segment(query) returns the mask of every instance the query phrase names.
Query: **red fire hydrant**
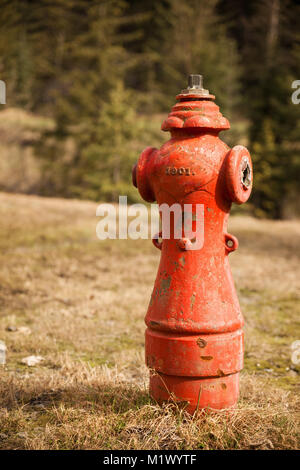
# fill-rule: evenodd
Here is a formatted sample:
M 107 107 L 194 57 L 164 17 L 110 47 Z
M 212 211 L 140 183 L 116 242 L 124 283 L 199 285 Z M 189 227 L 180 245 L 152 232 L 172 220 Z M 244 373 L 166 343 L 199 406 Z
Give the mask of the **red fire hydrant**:
M 156 236 L 152 242 L 161 250 L 161 259 L 146 318 L 146 362 L 150 370 L 150 394 L 160 403 L 171 400 L 184 404 L 190 413 L 203 408 L 222 409 L 231 407 L 237 403 L 239 388 L 239 372 L 243 366 L 243 320 L 228 261 L 228 254 L 238 248 L 238 240 L 227 232 L 227 223 L 232 202 L 239 204 L 246 202 L 250 195 L 252 184 L 252 164 L 248 149 L 239 145 L 231 149 L 217 137 L 220 131 L 230 128 L 229 122 L 223 117 L 209 92 L 203 88 L 201 75 L 190 75 L 188 88 L 176 97 L 177 102 L 162 126 L 162 131 L 170 131 L 172 138 L 159 149 L 145 148 L 133 170 L 133 181 L 143 198 L 147 201 L 170 206 L 177 202 L 182 208 L 189 203 L 192 208 L 192 216 L 195 221 L 197 205 L 202 207 L 203 221 L 202 225 L 203 241 L 199 249 L 189 249 L 195 241 L 184 236 L 178 240 L 174 235 L 174 230 L 170 232 L 170 238 L 159 241 Z

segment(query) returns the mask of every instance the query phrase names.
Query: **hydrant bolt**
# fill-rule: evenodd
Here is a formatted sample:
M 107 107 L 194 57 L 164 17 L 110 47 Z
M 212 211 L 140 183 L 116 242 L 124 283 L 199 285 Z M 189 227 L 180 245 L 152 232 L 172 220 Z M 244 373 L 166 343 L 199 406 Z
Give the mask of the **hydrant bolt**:
M 193 238 L 185 232 L 184 221 L 180 222 L 183 234 L 180 240 L 170 231 L 170 237 L 161 239 L 162 233 L 157 234 L 152 241 L 161 252 L 160 263 L 145 321 L 147 326 L 145 345 L 146 363 L 150 369 L 150 394 L 159 403 L 171 400 L 183 405 L 188 412 L 206 408 L 225 409 L 236 405 L 239 392 L 239 373 L 243 366 L 243 320 L 230 269 L 228 255 L 238 248 L 238 239 L 226 231 L 231 203 L 243 204 L 251 194 L 253 174 L 251 158 L 247 149 L 239 144 L 231 149 L 218 137 L 219 132 L 230 128 L 228 120 L 223 117 L 214 101 L 214 96 L 204 89 L 201 75 L 190 75 L 187 88 L 176 97 L 177 102 L 162 124 L 162 130 L 171 132 L 171 138 L 159 150 L 151 147 L 144 150 L 133 170 L 133 183 L 146 201 L 171 206 L 175 203 L 180 204 L 183 214 L 187 205 L 192 208 L 191 221 L 197 221 L 199 204 L 203 210 L 201 233 L 203 243 L 196 249 L 189 249 L 200 236 L 197 230 Z
M 209 91 L 203 88 L 203 79 L 202 75 L 195 74 L 191 74 L 188 78 L 188 88 L 184 90 L 182 90 L 182 94 L 189 94 L 193 93 L 199 95 L 209 95 Z

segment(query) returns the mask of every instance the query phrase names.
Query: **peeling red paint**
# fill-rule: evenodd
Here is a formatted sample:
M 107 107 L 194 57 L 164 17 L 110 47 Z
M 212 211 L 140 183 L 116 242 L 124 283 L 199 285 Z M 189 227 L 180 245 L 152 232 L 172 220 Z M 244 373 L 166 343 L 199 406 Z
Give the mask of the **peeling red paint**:
M 150 392 L 159 403 L 176 395 L 178 402 L 189 403 L 187 408 L 190 412 L 209 406 L 220 409 L 234 405 L 238 398 L 238 375 L 243 366 L 243 320 L 228 261 L 228 254 L 238 248 L 238 240 L 227 232 L 227 223 L 232 202 L 241 204 L 250 197 L 252 182 L 252 165 L 250 156 L 246 148 L 238 146 L 231 149 L 217 137 L 219 132 L 229 128 L 229 123 L 221 114 L 212 95 L 192 93 L 177 95 L 177 102 L 161 128 L 171 132 L 171 139 L 159 149 L 149 148 L 143 151 L 133 171 L 133 180 L 145 201 L 169 204 L 192 204 L 194 218 L 196 204 L 204 204 L 204 244 L 201 250 L 185 251 L 185 244 L 176 239 L 173 234 L 160 245 L 161 260 L 146 318 L 146 357 L 155 357 L 155 362 L 152 366 L 156 373 L 150 376 Z

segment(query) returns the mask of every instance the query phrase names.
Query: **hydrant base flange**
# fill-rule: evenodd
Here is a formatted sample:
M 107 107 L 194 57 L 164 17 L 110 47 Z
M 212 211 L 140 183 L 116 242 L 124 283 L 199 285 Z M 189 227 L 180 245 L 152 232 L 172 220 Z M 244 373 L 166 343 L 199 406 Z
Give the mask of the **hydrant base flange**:
M 239 393 L 239 372 L 228 376 L 214 378 L 184 377 L 170 376 L 159 373 L 150 374 L 150 394 L 154 400 L 161 404 L 170 400 L 180 406 L 184 407 L 186 411 L 192 414 L 197 410 L 208 409 L 218 410 L 231 408 L 235 406 L 237 402 Z

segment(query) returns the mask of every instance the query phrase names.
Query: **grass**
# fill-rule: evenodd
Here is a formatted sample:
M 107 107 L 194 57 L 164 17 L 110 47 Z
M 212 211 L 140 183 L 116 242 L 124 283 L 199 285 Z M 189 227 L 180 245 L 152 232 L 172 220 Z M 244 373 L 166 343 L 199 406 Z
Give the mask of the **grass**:
M 161 408 L 149 398 L 147 390 L 148 373 L 144 363 L 144 317 L 158 266 L 159 254 L 148 240 L 99 241 L 96 237 L 96 204 L 90 202 L 43 198 L 0 193 L 1 226 L 0 231 L 0 337 L 7 345 L 7 364 L 0 368 L 0 449 L 295 449 L 299 447 L 299 367 L 291 363 L 291 343 L 300 338 L 299 323 L 299 256 L 300 221 L 277 222 L 256 220 L 249 217 L 231 217 L 230 231 L 239 237 L 240 249 L 229 256 L 245 320 L 245 367 L 241 375 L 241 397 L 235 412 L 215 412 L 192 417 L 170 403 Z M 44 356 L 44 361 L 34 367 L 28 367 L 20 362 L 22 358 L 32 354 Z M 30 328 L 29 332 L 17 331 L 22 325 Z M 16 331 L 7 331 L 10 326 L 18 327 Z

